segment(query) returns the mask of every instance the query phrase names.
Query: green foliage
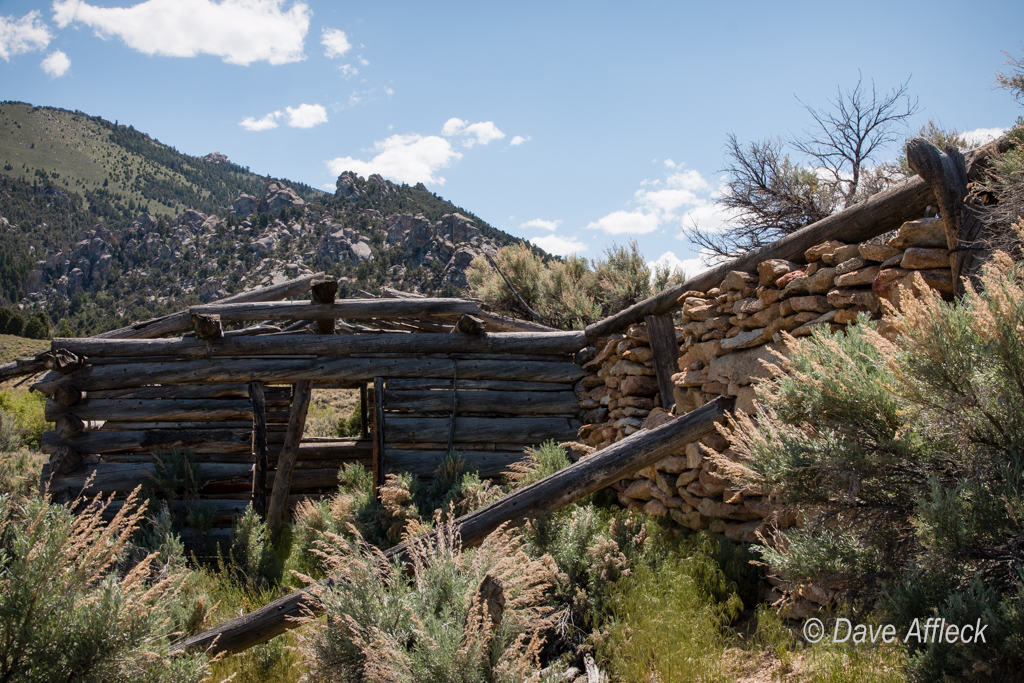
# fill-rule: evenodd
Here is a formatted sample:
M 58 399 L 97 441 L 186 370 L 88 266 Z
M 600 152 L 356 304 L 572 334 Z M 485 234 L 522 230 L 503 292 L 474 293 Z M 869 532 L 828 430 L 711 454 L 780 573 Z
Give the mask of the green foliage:
M 21 440 L 24 444 L 37 449 L 40 444 L 42 433 L 48 429 L 50 423 L 46 422 L 44 412 L 46 397 L 36 392 L 31 392 L 26 389 L 13 388 L 0 390 L 0 411 L 4 411 L 14 416 L 15 424 Z
M 25 325 L 25 319 L 21 312 L 17 310 L 6 308 L 2 308 L 0 314 L 0 321 L 3 325 L 2 332 L 9 335 L 16 336 L 22 336 Z
M 266 523 L 250 505 L 235 523 L 232 533 L 229 555 L 229 569 L 236 579 L 247 586 L 260 587 L 272 585 L 281 579 L 283 572 L 284 560 L 281 549 L 275 549 L 271 543 Z M 281 544 L 283 549 L 287 544 Z
M 790 359 L 793 373 L 761 389 L 763 409 L 756 424 L 742 418 L 733 422 L 733 447 L 776 496 L 813 511 L 805 530 L 790 531 L 783 541 L 763 550 L 767 562 L 795 580 L 814 579 L 879 609 L 903 633 L 914 618 L 941 617 L 958 624 L 978 618 L 989 624 L 989 642 L 966 648 L 936 648 L 910 643 L 910 670 L 917 680 L 934 680 L 942 675 L 973 680 L 981 675 L 974 663 L 986 661 L 992 672 L 1016 670 L 1024 661 L 1019 641 L 1010 637 L 1019 618 L 1024 554 L 1018 541 L 1024 531 L 1024 366 L 1024 268 L 998 253 L 982 278 L 982 293 L 969 292 L 961 302 L 947 305 L 934 293 L 905 302 L 895 342 L 881 337 L 865 319 L 835 338 L 820 332 L 797 345 Z
M 49 319 L 43 311 L 37 311 L 28 321 L 25 325 L 22 335 L 31 339 L 47 339 L 51 338 L 50 323 Z
M 176 591 L 187 577 L 173 570 L 161 576 L 151 556 L 120 577 L 114 567 L 123 556 L 142 513 L 133 511 L 133 498 L 108 526 L 101 521 L 103 505 L 92 504 L 77 517 L 69 509 L 38 498 L 16 499 L 4 495 L 0 501 L 0 679 L 20 682 L 66 680 L 142 681 L 200 681 L 208 673 L 204 655 L 195 653 L 172 658 L 168 653 L 181 605 Z

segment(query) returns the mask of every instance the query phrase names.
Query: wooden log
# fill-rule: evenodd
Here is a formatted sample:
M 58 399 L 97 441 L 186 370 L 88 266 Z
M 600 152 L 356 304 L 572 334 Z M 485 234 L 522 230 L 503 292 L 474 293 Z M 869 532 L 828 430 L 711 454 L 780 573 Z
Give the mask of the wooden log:
M 344 462 L 362 462 L 370 466 L 372 445 L 368 439 L 339 439 L 334 441 L 309 443 L 305 442 L 300 444 L 297 456 L 296 468 L 304 467 L 303 463 L 316 463 L 315 468 L 339 467 Z M 245 463 L 251 466 L 253 461 L 251 451 L 228 453 L 193 453 L 195 461 L 201 463 L 210 462 Z M 125 454 L 106 454 L 101 457 L 103 462 L 151 462 L 151 455 L 147 453 L 127 453 Z M 270 447 L 268 451 L 268 463 L 272 468 L 276 463 L 281 448 Z
M 833 238 L 854 244 L 898 228 L 905 221 L 920 218 L 933 197 L 928 184 L 918 176 L 877 194 L 862 202 L 807 226 L 771 244 L 755 250 L 703 272 L 587 327 L 586 334 L 589 339 L 595 339 L 640 322 L 648 315 L 661 315 L 678 308 L 677 300 L 680 295 L 689 290 L 705 291 L 717 285 L 733 270 L 753 272 L 759 263 L 767 259 L 804 260 L 803 254 L 809 248 Z
M 47 369 L 43 361 L 37 358 L 26 358 L 24 359 L 18 359 L 14 361 L 0 365 L 0 383 L 7 381 L 16 377 L 35 374 Z
M 261 381 L 265 383 L 284 383 L 302 380 L 321 381 L 366 381 L 378 376 L 388 378 L 451 378 L 454 361 L 446 359 L 388 358 L 374 358 L 298 360 L 232 359 L 215 359 L 154 363 L 148 365 L 130 364 L 85 367 L 67 376 L 50 372 L 32 387 L 46 395 L 52 395 L 59 386 L 72 385 L 81 390 L 120 389 L 152 384 L 191 384 L 209 382 Z M 512 359 L 507 361 L 491 360 L 459 360 L 459 374 L 466 379 L 491 379 L 501 377 L 513 377 L 525 381 L 572 383 L 584 376 L 581 368 L 573 363 L 563 362 L 519 361 Z
M 61 438 L 70 438 L 78 436 L 84 432 L 85 426 L 82 420 L 73 415 L 63 415 L 55 419 L 55 430 Z
M 223 331 L 220 316 L 216 314 L 201 313 L 193 311 L 190 316 L 192 328 L 195 334 L 198 339 L 207 342 L 217 341 L 223 337 Z
M 134 357 L 150 359 L 155 356 L 169 356 L 191 358 L 206 358 L 208 350 L 213 357 L 295 355 L 337 356 L 364 353 L 434 354 L 439 353 L 546 354 L 564 355 L 574 353 L 587 344 L 584 333 L 579 331 L 556 332 L 509 332 L 470 334 L 421 334 L 387 333 L 375 335 L 265 335 L 252 337 L 226 338 L 211 346 L 193 338 L 141 340 L 106 340 L 91 338 L 57 338 L 51 342 L 52 349 L 62 349 L 91 358 L 123 358 Z
M 247 451 L 250 446 L 250 430 L 213 429 L 185 430 L 160 429 L 155 430 L 121 431 L 89 431 L 72 438 L 63 438 L 55 431 L 43 432 L 40 449 L 44 453 L 51 453 L 61 446 L 68 446 L 79 452 L 92 454 L 146 452 L 161 448 L 167 449 L 174 448 L 188 449 L 204 453 L 234 453 Z
M 266 411 L 263 384 L 258 381 L 252 381 L 249 386 L 251 401 L 252 424 L 251 439 L 251 446 L 253 458 L 252 505 L 255 512 L 261 517 L 265 518 L 267 510 L 266 490 L 267 474 L 269 469 L 268 458 L 268 438 L 266 420 Z
M 49 370 L 67 374 L 81 367 L 83 364 L 82 358 L 76 354 L 65 349 L 58 348 L 41 354 L 37 358 L 42 361 L 44 367 Z
M 431 477 L 448 453 L 445 449 L 421 450 L 403 449 L 388 447 L 385 451 L 388 470 L 392 472 L 399 471 L 409 472 L 418 477 Z M 493 451 L 471 450 L 455 447 L 456 452 L 466 461 L 466 471 L 478 473 L 481 477 L 490 478 L 501 476 L 513 463 L 522 461 L 526 456 L 524 450 L 512 451 Z
M 574 419 L 557 417 L 501 418 L 457 417 L 455 427 L 455 442 L 475 442 L 498 441 L 508 444 L 536 445 L 551 439 L 562 441 L 574 439 L 581 423 Z M 389 443 L 445 442 L 448 436 L 449 418 L 416 418 L 388 415 L 384 433 L 385 441 Z
M 335 302 L 338 288 L 338 280 L 326 279 L 324 280 L 318 280 L 313 283 L 311 289 L 312 301 L 321 304 L 332 304 Z M 335 319 L 331 318 L 316 320 L 317 333 L 321 335 L 330 335 L 334 334 L 335 328 Z
M 524 521 L 561 508 L 640 470 L 677 451 L 686 443 L 698 440 L 715 429 L 715 425 L 733 405 L 733 398 L 721 397 L 700 408 L 652 430 L 642 430 L 554 474 L 512 493 L 455 521 L 455 528 L 465 548 L 478 545 L 501 524 L 520 524 Z M 236 653 L 266 641 L 303 623 L 299 618 L 309 613 L 319 613 L 321 606 L 308 589 L 287 595 L 258 610 L 231 620 L 183 641 L 176 649 L 200 649 L 212 656 L 219 652 Z M 411 543 L 431 542 L 436 536 L 431 532 L 386 551 L 385 557 L 406 560 Z
M 480 311 L 472 314 L 476 317 L 484 321 L 492 332 L 557 332 L 558 330 L 543 324 L 517 319 L 489 312 Z
M 208 421 L 252 419 L 251 402 L 238 400 L 200 399 L 157 400 L 149 399 L 105 399 L 87 398 L 74 406 L 66 407 L 51 399 L 46 401 L 43 414 L 47 421 L 54 421 L 59 417 L 72 414 L 83 420 L 92 421 L 100 420 L 119 421 Z
M 110 399 L 238 399 L 249 400 L 248 384 L 243 383 L 232 384 L 145 386 L 125 389 L 90 391 L 89 398 Z M 284 396 L 286 401 L 290 403 L 290 391 L 268 387 L 264 389 L 268 405 Z
M 384 468 L 385 446 L 387 438 L 383 405 L 384 401 L 384 383 L 383 378 L 377 376 L 374 380 L 373 395 L 373 423 L 374 427 L 372 432 L 373 446 L 373 461 L 372 465 L 373 475 L 373 492 L 377 497 L 379 488 L 384 482 Z
M 463 313 L 475 314 L 481 312 L 476 302 L 455 299 L 424 298 L 415 300 L 347 299 L 331 304 L 280 302 L 254 303 L 215 303 L 194 307 L 190 311 L 220 314 L 222 322 L 234 322 L 252 320 L 335 319 L 385 319 L 416 317 L 436 318 L 457 320 Z
M 81 402 L 83 395 L 81 390 L 69 383 L 64 383 L 55 387 L 52 393 L 54 400 L 62 406 L 68 407 L 72 407 Z M 51 373 L 59 376 L 61 373 Z
M 183 429 L 187 430 L 198 429 L 233 429 L 251 431 L 252 427 L 251 412 L 248 420 L 210 421 L 187 421 L 151 422 L 143 421 L 139 422 L 127 421 L 104 421 L 100 429 L 118 431 L 147 430 L 164 430 Z M 287 428 L 287 418 L 280 420 L 272 420 L 268 417 L 267 431 L 270 435 L 276 432 L 284 433 Z
M 968 180 L 966 164 L 963 154 L 954 146 L 947 146 L 944 153 L 925 138 L 914 138 L 906 144 L 907 161 L 915 172 L 928 183 L 934 193 L 945 227 L 955 294 L 962 297 L 965 290 L 960 275 L 969 275 L 977 288 L 982 263 L 991 255 L 991 249 L 981 240 L 984 224 L 977 210 L 965 201 L 968 193 Z
M 268 532 L 275 543 L 278 538 L 284 521 L 284 509 L 289 495 L 293 471 L 297 459 L 299 447 L 302 437 L 311 396 L 311 383 L 307 381 L 299 381 L 295 386 L 287 433 L 283 447 L 279 453 L 267 515 Z M 337 282 L 333 282 L 335 291 L 337 287 Z
M 49 480 L 51 493 L 61 491 L 93 496 L 99 493 L 127 493 L 150 480 L 155 472 L 155 468 L 151 460 L 149 463 L 107 463 L 91 464 L 72 474 L 61 476 L 54 476 Z M 251 466 L 243 464 L 207 463 L 200 466 L 201 485 L 200 490 L 214 483 L 241 482 L 247 483 L 251 476 Z M 93 478 L 88 488 L 83 488 L 90 476 Z
M 367 387 L 365 383 L 361 383 L 359 388 L 360 394 L 360 401 L 359 405 L 360 417 L 360 434 L 363 439 L 368 438 L 369 434 L 368 411 L 368 404 Z
M 480 318 L 467 314 L 463 314 L 459 319 L 452 330 L 452 333 L 459 333 L 473 335 L 477 335 L 482 334 L 485 330 L 486 322 Z
M 190 329 L 191 319 L 189 311 L 183 311 L 135 323 L 126 327 L 94 335 L 99 338 L 116 339 L 150 339 Z M 316 273 L 267 287 L 260 287 L 225 298 L 218 303 L 235 303 L 275 301 L 298 295 L 310 290 L 312 281 L 323 278 L 324 273 Z
M 678 370 L 678 361 L 680 353 L 680 347 L 677 340 L 675 327 L 670 314 L 659 316 L 646 316 L 645 320 L 653 353 L 654 367 L 659 389 L 661 404 L 663 408 L 667 408 L 674 403 L 673 394 L 675 386 L 671 378 Z
M 458 413 L 498 413 L 512 415 L 575 415 L 580 408 L 575 393 L 571 391 L 545 392 L 463 391 L 461 381 L 458 393 Z M 388 390 L 383 408 L 388 411 L 417 412 L 450 412 L 453 401 L 452 390 L 422 391 Z
M 564 383 L 508 380 L 467 380 L 460 378 L 459 383 L 459 391 L 480 390 L 519 392 L 558 391 L 573 391 L 573 385 Z M 397 391 L 416 391 L 442 389 L 452 389 L 452 379 L 410 379 L 392 378 L 388 383 L 391 389 Z

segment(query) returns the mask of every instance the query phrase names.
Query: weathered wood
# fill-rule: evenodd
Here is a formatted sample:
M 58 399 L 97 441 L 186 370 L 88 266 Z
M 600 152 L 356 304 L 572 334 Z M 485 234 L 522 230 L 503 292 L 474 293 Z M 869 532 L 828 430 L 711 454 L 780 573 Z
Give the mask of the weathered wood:
M 69 446 L 79 452 L 95 454 L 145 452 L 160 448 L 180 448 L 206 453 L 225 453 L 244 452 L 250 448 L 250 430 L 213 429 L 187 430 L 158 429 L 131 431 L 89 431 L 70 438 L 63 438 L 55 431 L 43 432 L 40 448 L 43 453 L 51 453 L 61 446 Z
M 183 311 L 135 323 L 126 327 L 94 335 L 99 338 L 116 339 L 150 339 L 187 330 L 191 323 L 190 311 Z M 260 287 L 225 298 L 217 303 L 238 303 L 276 301 L 304 293 L 309 290 L 313 281 L 324 277 L 324 273 L 316 273 L 268 287 Z
M 60 338 L 52 340 L 51 349 L 64 349 L 89 358 L 122 358 L 135 357 L 151 359 L 155 356 L 172 356 L 188 358 L 206 358 L 208 352 L 212 357 L 295 355 L 337 356 L 365 353 L 433 354 L 438 353 L 543 354 L 566 355 L 574 352 L 586 345 L 585 334 L 579 331 L 527 332 L 467 334 L 421 334 L 385 333 L 374 335 L 267 335 L 225 339 L 211 346 L 193 338 L 141 340 L 101 340 L 93 338 Z
M 52 349 L 51 351 L 40 354 L 37 358 L 42 361 L 44 367 L 49 370 L 67 374 L 81 367 L 83 364 L 82 358 L 76 354 L 65 349 Z
M 575 393 L 571 391 L 545 392 L 517 392 L 464 390 L 460 381 L 458 396 L 458 413 L 498 413 L 512 415 L 574 415 L 580 409 Z M 450 412 L 453 401 L 453 392 L 449 390 L 423 391 L 388 390 L 384 407 L 388 411 L 418 412 Z
M 250 401 L 209 399 L 150 400 L 142 399 L 101 399 L 87 398 L 74 406 L 66 407 L 51 399 L 45 402 L 44 414 L 46 421 L 53 421 L 62 416 L 72 414 L 83 420 L 92 421 L 100 420 L 119 421 L 211 421 L 249 419 L 252 414 Z
M 191 325 L 196 337 L 200 340 L 206 342 L 211 342 L 219 340 L 223 337 L 223 331 L 220 316 L 216 314 L 202 313 L 193 311 L 190 315 Z
M 805 227 L 769 245 L 755 250 L 703 272 L 587 327 L 586 332 L 588 338 L 595 339 L 640 322 L 648 315 L 661 315 L 678 308 L 677 299 L 683 293 L 690 290 L 706 291 L 720 283 L 733 270 L 753 272 L 759 263 L 769 259 L 804 260 L 803 254 L 808 248 L 830 239 L 836 239 L 851 243 L 856 243 L 898 228 L 904 221 L 920 218 L 933 197 L 930 188 L 921 178 L 916 177 L 876 194 L 864 201 Z
M 317 280 L 312 284 L 311 291 L 311 297 L 313 302 L 321 304 L 332 304 L 335 302 L 338 288 L 338 281 L 333 279 Z M 318 334 L 323 335 L 330 335 L 334 334 L 335 328 L 335 321 L 332 317 L 327 319 L 316 319 L 316 325 Z
M 968 181 L 966 163 L 963 155 L 955 146 L 947 146 L 944 153 L 925 138 L 914 138 L 907 143 L 906 152 L 909 165 L 932 189 L 945 225 L 955 293 L 960 297 L 965 293 L 961 275 L 971 276 L 977 286 L 977 277 L 980 273 L 980 264 L 987 260 L 992 250 L 981 241 L 984 224 L 976 209 L 966 202 L 968 191 Z
M 431 477 L 447 456 L 447 451 L 443 449 L 423 450 L 398 448 L 398 444 L 393 444 L 384 450 L 389 471 L 407 471 L 418 477 Z M 468 450 L 456 446 L 454 450 L 466 461 L 466 471 L 476 472 L 482 477 L 496 477 L 507 471 L 511 464 L 522 461 L 526 456 L 524 451 L 496 451 Z
M 363 439 L 368 438 L 369 434 L 367 394 L 367 387 L 365 383 L 361 383 L 359 388 L 360 396 L 359 410 L 360 412 L 360 434 Z
M 467 314 L 463 314 L 453 328 L 452 333 L 459 333 L 473 335 L 477 335 L 482 334 L 485 330 L 486 322 L 480 318 Z
M 267 516 L 268 531 L 272 540 L 277 541 L 284 522 L 284 509 L 289 495 L 294 467 L 297 459 L 299 447 L 302 437 L 311 396 L 311 383 L 307 381 L 296 382 L 286 438 L 278 457 Z M 335 289 L 338 285 L 334 281 Z
M 565 383 L 506 380 L 467 380 L 459 378 L 459 391 L 476 390 L 509 391 L 513 392 L 562 391 L 572 391 L 574 385 Z M 389 380 L 389 387 L 396 391 L 416 391 L 452 388 L 452 379 L 408 379 L 394 378 Z
M 102 492 L 106 494 L 129 492 L 150 480 L 155 472 L 154 464 L 150 463 L 109 463 L 91 464 L 72 474 L 61 476 L 54 475 L 50 480 L 51 493 L 62 491 L 69 491 L 73 494 L 81 493 L 87 496 L 92 496 Z M 251 476 L 251 467 L 245 464 L 208 463 L 200 466 L 201 479 L 200 489 L 214 483 L 247 482 Z M 93 477 L 89 487 L 83 489 L 89 477 Z
M 425 298 L 416 300 L 400 299 L 347 299 L 331 304 L 280 302 L 254 303 L 214 303 L 193 307 L 190 311 L 220 314 L 222 322 L 235 322 L 249 320 L 331 319 L 386 319 L 416 317 L 436 318 L 457 320 L 463 313 L 475 314 L 481 312 L 479 307 L 475 302 L 458 299 Z
M 680 353 L 680 347 L 677 340 L 675 327 L 670 314 L 659 316 L 646 316 L 645 320 L 653 355 L 655 372 L 658 383 L 661 404 L 664 409 L 674 404 L 673 393 L 675 386 L 671 378 L 678 370 L 678 361 Z
M 499 441 L 508 444 L 536 445 L 551 439 L 566 441 L 574 438 L 581 423 L 574 419 L 559 417 L 486 418 L 479 417 L 457 417 L 455 427 L 455 442 Z M 384 434 L 387 443 L 445 442 L 448 436 L 449 418 L 418 418 L 389 415 Z
M 385 418 L 383 406 L 384 402 L 384 382 L 382 377 L 374 377 L 373 400 L 374 404 L 373 419 L 374 428 L 372 432 L 373 444 L 373 487 L 374 495 L 377 496 L 379 487 L 384 484 L 384 471 L 385 445 L 387 437 L 386 433 Z
M 322 468 L 338 468 L 343 462 L 361 462 L 370 465 L 372 446 L 369 439 L 338 439 L 322 442 L 304 442 L 300 444 L 296 460 L 296 468 L 305 467 L 304 463 L 314 463 L 309 467 Z M 251 467 L 253 460 L 251 451 L 247 450 L 233 453 L 192 453 L 195 461 L 201 463 L 211 462 L 244 463 Z M 129 453 L 125 454 L 107 454 L 102 456 L 102 460 L 108 462 L 151 462 L 151 455 L 147 453 Z M 280 449 L 276 447 L 268 447 L 268 463 L 271 467 L 275 466 Z
M 86 391 L 127 388 L 153 384 L 188 384 L 211 382 L 261 381 L 265 383 L 293 383 L 300 380 L 323 381 L 366 381 L 375 377 L 434 378 L 450 378 L 454 361 L 448 359 L 384 358 L 350 358 L 303 360 L 215 359 L 153 363 L 148 365 L 130 364 L 115 364 L 103 366 L 87 366 L 67 376 L 50 372 L 32 386 L 45 395 L 52 395 L 59 386 L 72 385 Z M 506 361 L 492 360 L 459 360 L 460 376 L 470 379 L 491 379 L 497 377 L 514 377 L 522 381 L 574 382 L 584 376 L 582 371 L 575 363 L 563 362 L 519 361 L 514 358 Z
M 267 474 L 269 468 L 268 459 L 268 439 L 266 419 L 266 410 L 263 384 L 258 381 L 252 381 L 249 386 L 252 416 L 251 448 L 254 462 L 252 484 L 252 505 L 255 512 L 261 517 L 265 517 L 267 510 L 266 490 Z
M 20 359 L 0 365 L 0 383 L 16 377 L 35 374 L 47 369 L 42 360 L 34 357 L 30 358 Z
M 78 436 L 84 432 L 85 426 L 82 420 L 73 415 L 63 415 L 58 417 L 54 420 L 55 424 L 55 430 L 61 438 L 70 438 Z
M 200 429 L 236 429 L 250 431 L 252 427 L 251 411 L 247 420 L 207 421 L 196 420 L 192 421 L 132 421 L 110 420 L 103 422 L 101 429 L 119 431 L 183 429 L 187 430 Z M 268 413 L 267 422 L 268 435 L 277 432 L 285 432 L 287 428 L 287 414 L 283 418 L 271 417 L 271 413 Z
M 123 389 L 89 391 L 89 398 L 116 399 L 249 399 L 248 385 L 244 383 L 231 384 L 185 385 L 148 386 Z M 269 406 L 283 398 L 286 403 L 290 403 L 290 391 L 282 388 L 265 387 L 265 397 Z
M 697 440 L 715 429 L 715 425 L 733 405 L 733 398 L 721 397 L 690 413 L 651 430 L 642 430 L 552 475 L 512 493 L 455 521 L 455 528 L 464 547 L 479 545 L 487 535 L 503 524 L 520 524 L 525 520 L 556 510 L 638 471 L 679 450 L 683 444 Z M 202 649 L 212 656 L 219 652 L 235 653 L 266 641 L 302 623 L 299 619 L 309 613 L 318 613 L 322 607 L 308 589 L 287 595 L 258 610 L 231 620 L 183 641 L 176 649 Z M 431 542 L 437 536 L 431 532 L 387 550 L 386 557 L 407 560 L 411 543 Z
M 490 312 L 481 311 L 472 314 L 476 317 L 484 321 L 492 332 L 557 332 L 558 330 L 543 324 L 533 322 L 504 316 Z
M 55 387 L 52 393 L 54 400 L 64 407 L 72 407 L 81 402 L 83 395 L 80 389 L 69 383 L 64 383 Z M 53 373 L 59 376 L 61 373 Z

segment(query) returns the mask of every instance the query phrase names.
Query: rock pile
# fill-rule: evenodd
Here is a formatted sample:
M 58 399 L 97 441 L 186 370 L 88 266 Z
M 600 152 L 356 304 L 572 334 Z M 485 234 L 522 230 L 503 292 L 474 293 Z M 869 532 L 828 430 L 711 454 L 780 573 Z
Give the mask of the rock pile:
M 828 241 L 806 250 L 803 261 L 768 260 L 758 264 L 757 273 L 730 272 L 718 286 L 706 292 L 688 291 L 677 300 L 682 318 L 675 331 L 680 345 L 679 372 L 673 376 L 672 413 L 662 408 L 650 342 L 643 324 L 599 340 L 583 354 L 585 376 L 579 385 L 580 403 L 585 425 L 579 432 L 580 442 L 599 450 L 642 428 L 654 427 L 676 414 L 684 414 L 723 394 L 736 397 L 736 409 L 749 414 L 756 413 L 754 384 L 771 376 L 785 351 L 783 332 L 797 337 L 809 335 L 819 325 L 838 332 L 862 314 L 879 319 L 884 299 L 898 307 L 899 285 L 919 288 L 922 282 L 944 294 L 952 294 L 953 284 L 943 222 L 938 217 L 906 222 L 892 239 L 854 244 Z M 751 541 L 772 526 L 783 528 L 800 523 L 798 512 L 773 506 L 757 488 L 744 487 L 731 480 L 728 473 L 742 467 L 722 436 L 716 434 L 684 446 L 681 450 L 613 487 L 622 505 L 667 517 L 688 530 L 710 529 L 740 541 Z

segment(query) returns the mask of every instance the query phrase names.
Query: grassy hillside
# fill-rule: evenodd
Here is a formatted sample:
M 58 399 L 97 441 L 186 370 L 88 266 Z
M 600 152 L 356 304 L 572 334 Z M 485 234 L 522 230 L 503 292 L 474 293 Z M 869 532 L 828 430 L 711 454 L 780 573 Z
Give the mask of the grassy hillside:
M 29 357 L 35 354 L 48 349 L 50 346 L 50 340 L 44 340 L 28 339 L 22 337 L 3 334 L 0 334 L 0 364 L 7 363 L 19 358 Z

